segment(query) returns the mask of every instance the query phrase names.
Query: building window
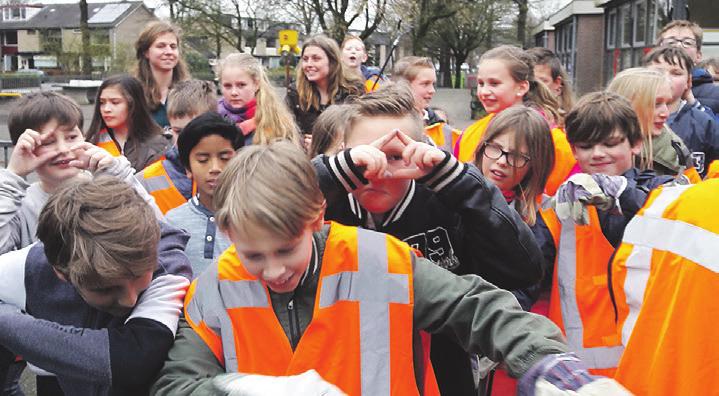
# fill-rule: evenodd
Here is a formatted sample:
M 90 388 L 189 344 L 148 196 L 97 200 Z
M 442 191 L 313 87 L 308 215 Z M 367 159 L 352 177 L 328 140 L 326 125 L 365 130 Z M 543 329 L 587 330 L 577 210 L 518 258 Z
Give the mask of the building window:
M 621 48 L 631 47 L 632 43 L 633 28 L 632 17 L 632 9 L 630 4 L 620 7 L 619 12 L 620 25 L 621 31 L 620 30 Z
M 17 46 L 18 44 L 18 40 L 17 31 L 6 31 L 4 35 L 3 45 L 12 46 Z
M 570 76 L 574 77 L 575 41 L 576 43 L 575 32 L 575 22 L 573 18 L 567 23 L 556 26 L 555 35 L 556 53 L 560 60 Z
M 609 12 L 607 18 L 607 25 L 606 29 L 607 35 L 607 42 L 606 46 L 608 49 L 612 49 L 616 47 L 617 27 L 617 11 L 616 9 Z
M 646 40 L 646 18 L 647 20 L 646 3 L 643 1 L 639 1 L 634 4 L 633 10 L 634 8 L 634 45 L 644 45 Z
M 22 20 L 26 19 L 26 9 L 23 7 L 16 7 L 8 6 L 8 8 L 3 8 L 3 14 L 2 12 L 3 20 L 7 21 L 16 20 Z

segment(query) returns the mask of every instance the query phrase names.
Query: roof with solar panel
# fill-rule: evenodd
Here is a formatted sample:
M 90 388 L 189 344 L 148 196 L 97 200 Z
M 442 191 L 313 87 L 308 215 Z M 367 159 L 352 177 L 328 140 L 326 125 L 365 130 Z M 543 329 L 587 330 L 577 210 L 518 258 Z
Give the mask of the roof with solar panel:
M 29 19 L 21 21 L 0 21 L 0 29 L 36 29 L 59 28 L 80 28 L 80 14 L 79 3 L 73 3 L 71 4 L 47 4 L 37 13 Z M 88 3 L 88 22 L 90 27 L 102 28 L 115 26 L 127 16 L 139 7 L 144 7 L 143 2 L 118 2 L 114 3 Z

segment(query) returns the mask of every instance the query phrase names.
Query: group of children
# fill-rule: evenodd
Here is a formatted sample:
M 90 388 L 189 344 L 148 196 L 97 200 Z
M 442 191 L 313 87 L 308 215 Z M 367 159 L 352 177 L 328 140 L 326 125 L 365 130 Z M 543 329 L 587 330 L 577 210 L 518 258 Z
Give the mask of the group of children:
M 15 148 L 6 169 L 0 170 L 0 367 L 6 393 L 20 394 L 16 381 L 26 361 L 38 375 L 38 394 L 256 394 L 296 393 L 317 394 L 478 394 L 497 370 L 498 385 L 526 394 L 549 392 L 629 393 L 612 379 L 625 347 L 615 320 L 617 306 L 608 269 L 627 225 L 643 207 L 651 190 L 663 185 L 699 182 L 719 154 L 719 132 L 712 114 L 691 96 L 692 57 L 678 46 L 658 46 L 645 57 L 646 68 L 621 71 L 604 91 L 587 94 L 574 104 L 569 79 L 550 51 L 502 46 L 486 52 L 479 61 L 477 94 L 488 115 L 461 133 L 429 107 L 436 77 L 431 60 L 407 56 L 396 63 L 391 80 L 360 66 L 367 57 L 360 39 L 350 37 L 340 46 L 320 35 L 304 42 L 295 88 L 289 91 L 285 107 L 271 86 L 259 61 L 247 54 L 230 54 L 216 68 L 222 97 L 217 100 L 212 83 L 194 80 L 176 81 L 166 93 L 158 85 L 148 97 L 147 84 L 129 76 L 109 77 L 99 89 L 93 121 L 84 135 L 82 112 L 72 100 L 53 92 L 30 93 L 17 102 L 7 122 Z M 138 55 L 152 71 L 176 68 L 176 32 L 162 29 Z M 159 97 L 169 127 L 163 132 L 147 99 Z M 662 36 L 687 27 L 676 23 L 663 28 Z M 645 390 L 628 381 L 622 384 L 641 394 Z M 24 178 L 34 171 L 40 181 L 30 184 Z M 521 379 L 516 385 L 500 373 Z

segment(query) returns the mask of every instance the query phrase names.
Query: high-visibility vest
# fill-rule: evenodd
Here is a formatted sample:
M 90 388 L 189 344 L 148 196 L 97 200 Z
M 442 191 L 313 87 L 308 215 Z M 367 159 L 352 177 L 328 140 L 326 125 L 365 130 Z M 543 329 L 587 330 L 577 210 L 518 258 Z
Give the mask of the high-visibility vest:
M 614 378 L 637 395 L 703 395 L 719 393 L 719 329 L 714 321 L 719 315 L 719 306 L 716 302 L 719 283 L 719 180 L 710 180 L 694 185 L 663 187 L 652 192 L 644 206 L 628 225 L 612 265 L 612 287 L 617 305 L 618 330 L 625 349 Z
M 378 75 L 374 75 L 365 81 L 364 88 L 365 86 L 365 93 L 369 93 L 373 92 L 377 90 L 383 85 L 384 85 L 382 78 Z
M 432 139 L 433 142 L 440 148 L 451 152 L 453 147 L 461 133 L 461 131 L 452 128 L 444 122 L 438 122 L 431 125 L 425 126 L 425 134 Z
M 559 187 L 568 177 L 576 162 L 565 134 L 560 128 L 551 128 L 551 134 L 555 151 L 555 162 L 546 184 L 545 189 L 545 193 L 550 196 L 554 195 Z M 493 113 L 479 120 L 470 126 L 463 132 L 454 146 L 455 150 L 455 156 L 462 162 L 473 162 L 475 158 L 475 152 L 494 115 Z
M 713 160 L 709 165 L 705 176 L 705 180 L 707 179 L 718 178 L 719 176 L 719 160 Z
M 273 310 L 268 290 L 263 282 L 249 273 L 238 259 L 234 245 L 221 255 L 217 264 L 201 274 L 190 286 L 185 302 L 185 315 L 189 324 L 205 342 L 227 371 L 276 376 L 292 375 L 314 369 L 326 380 L 350 395 L 402 395 L 439 394 L 426 354 L 425 360 L 429 369 L 419 387 L 416 381 L 413 360 L 413 285 L 411 247 L 393 237 L 372 231 L 331 223 L 322 261 L 312 318 L 294 351 Z
M 608 268 L 614 249 L 603 235 L 595 207 L 588 207 L 590 221 L 588 225 L 577 225 L 570 219 L 560 221 L 553 212 L 547 211 L 540 212 L 550 231 L 559 232 L 555 265 L 550 298 L 549 317 L 565 334 L 569 346 L 587 365 L 592 373 L 612 376 L 622 352 L 622 348 L 616 332 L 615 313 L 608 287 Z
M 172 179 L 164 167 L 164 161 L 157 161 L 145 168 L 137 179 L 142 184 L 146 191 L 153 196 L 158 207 L 164 215 L 170 210 L 179 206 L 187 202 L 190 197 L 184 197 L 176 187 Z
M 112 156 L 117 157 L 123 155 L 119 147 L 110 134 L 107 130 L 103 129 L 95 137 L 93 144 L 104 149 L 109 152 Z

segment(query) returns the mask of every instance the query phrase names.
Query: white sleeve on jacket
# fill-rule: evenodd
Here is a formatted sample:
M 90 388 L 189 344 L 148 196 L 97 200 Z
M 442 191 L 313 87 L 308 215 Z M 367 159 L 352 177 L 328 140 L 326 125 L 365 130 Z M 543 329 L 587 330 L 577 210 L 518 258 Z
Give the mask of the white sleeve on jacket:
M 14 250 L 21 241 L 22 213 L 20 210 L 22 203 L 29 185 L 23 178 L 13 173 L 6 169 L 0 169 L 0 253 Z
M 4 254 L 0 255 L 0 301 L 24 310 L 26 303 L 25 276 L 25 267 L 28 253 L 30 249 L 35 244 L 32 244 L 20 250 L 11 251 Z

